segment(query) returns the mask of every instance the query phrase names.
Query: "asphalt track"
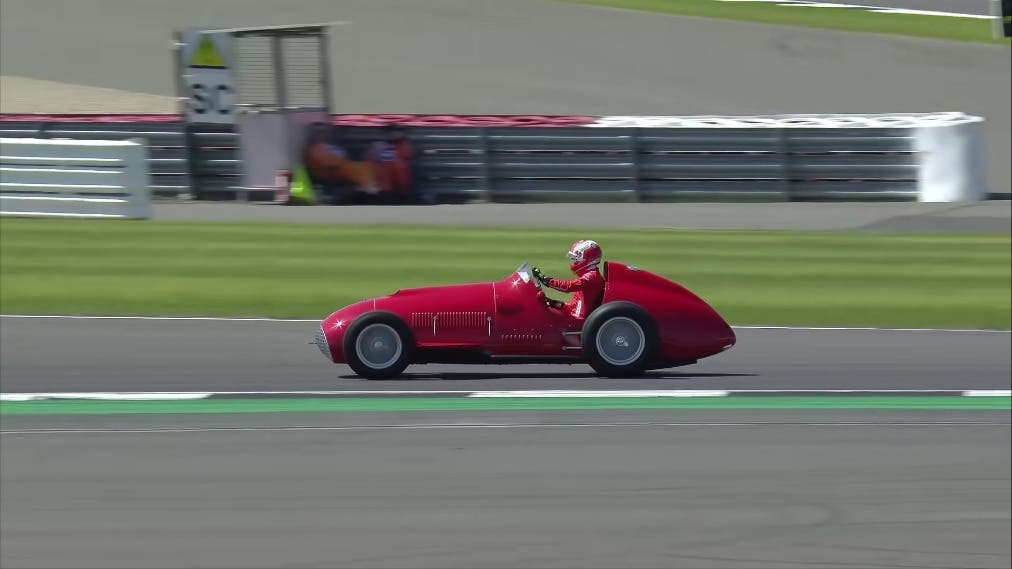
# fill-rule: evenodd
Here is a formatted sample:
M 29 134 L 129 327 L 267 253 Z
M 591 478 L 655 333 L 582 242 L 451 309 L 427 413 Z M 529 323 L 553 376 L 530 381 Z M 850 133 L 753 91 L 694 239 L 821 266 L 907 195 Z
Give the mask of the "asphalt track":
M 1007 413 L 946 413 L 893 420 L 874 414 L 851 413 L 831 420 L 851 423 L 806 425 L 806 418 L 779 413 L 746 417 L 736 426 L 706 424 L 727 418 L 694 414 L 677 425 L 520 426 L 424 428 L 284 429 L 156 432 L 12 434 L 21 424 L 6 417 L 1 443 L 3 567 L 726 567 L 912 568 L 1009 567 L 1010 433 Z M 159 419 L 133 419 L 134 428 L 151 429 Z M 245 418 L 239 427 L 254 428 L 256 419 Z
M 642 378 L 618 380 L 597 378 L 588 366 L 457 366 L 425 365 L 409 367 L 405 378 L 372 382 L 355 377 L 347 366 L 331 364 L 311 344 L 314 322 L 251 321 L 9 318 L 0 317 L 0 392 L 334 390 L 721 389 L 1009 389 L 1012 366 L 1009 332 L 988 332 L 738 329 L 739 344 L 729 351 L 689 366 L 656 372 Z
M 347 0 L 293 0 L 280 4 L 262 0 L 95 0 L 88 2 L 57 0 L 4 0 L 0 7 L 0 67 L 11 90 L 5 90 L 2 112 L 71 112 L 83 108 L 116 112 L 116 101 L 130 93 L 176 96 L 168 44 L 173 29 L 189 26 L 222 27 L 272 25 L 340 20 L 352 23 L 337 27 L 330 45 L 335 89 L 333 107 L 339 113 L 668 115 L 738 115 L 798 113 L 865 113 L 961 111 L 984 117 L 985 165 L 990 192 L 1007 192 L 1012 178 L 1012 112 L 1010 108 L 1010 51 L 1008 47 L 660 15 L 530 0 Z M 18 77 L 117 89 L 73 96 L 69 88 L 61 102 L 51 98 L 59 85 L 43 83 L 35 93 L 18 93 Z
M 8 567 L 717 567 L 1008 567 L 1010 529 L 1010 425 L 1008 411 L 808 410 L 765 411 L 620 411 L 190 415 L 5 416 L 0 419 L 1 566 Z M 0 392 L 33 391 L 504 389 L 914 388 L 1001 389 L 1009 388 L 1008 332 L 796 330 L 739 330 L 740 346 L 705 363 L 632 381 L 601 380 L 584 369 L 530 366 L 413 369 L 408 380 L 372 382 L 348 376 L 348 368 L 328 363 L 307 341 L 312 322 L 5 318 L 0 318 Z

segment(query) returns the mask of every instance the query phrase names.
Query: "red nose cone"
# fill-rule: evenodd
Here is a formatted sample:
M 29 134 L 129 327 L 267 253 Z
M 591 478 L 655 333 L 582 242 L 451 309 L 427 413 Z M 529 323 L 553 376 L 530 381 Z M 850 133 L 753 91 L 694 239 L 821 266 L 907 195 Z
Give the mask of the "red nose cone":
M 721 345 L 721 351 L 725 351 L 728 350 L 736 344 L 736 336 L 733 330 L 730 326 L 725 324 L 726 330 L 724 334 L 721 338 L 719 342 Z

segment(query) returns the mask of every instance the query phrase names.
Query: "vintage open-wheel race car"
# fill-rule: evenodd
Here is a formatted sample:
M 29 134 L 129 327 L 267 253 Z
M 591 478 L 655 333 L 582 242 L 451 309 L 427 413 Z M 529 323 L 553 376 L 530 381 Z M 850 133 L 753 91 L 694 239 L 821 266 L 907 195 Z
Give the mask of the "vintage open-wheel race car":
M 405 289 L 386 296 L 360 301 L 335 311 L 320 324 L 313 341 L 331 362 L 349 365 L 355 373 L 370 380 L 399 376 L 411 364 L 441 363 L 462 364 L 504 364 L 529 363 L 588 364 L 600 375 L 610 377 L 636 376 L 648 370 L 688 365 L 731 348 L 737 340 L 733 330 L 709 304 L 678 283 L 636 267 L 612 261 L 601 264 L 606 287 L 597 305 L 585 320 L 578 320 L 548 306 L 528 263 L 524 263 L 508 277 L 499 281 Z

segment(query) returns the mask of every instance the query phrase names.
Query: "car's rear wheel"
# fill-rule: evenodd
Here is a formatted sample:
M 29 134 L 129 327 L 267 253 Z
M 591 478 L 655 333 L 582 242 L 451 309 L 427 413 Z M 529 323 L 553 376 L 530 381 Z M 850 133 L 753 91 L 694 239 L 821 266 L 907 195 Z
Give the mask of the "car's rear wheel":
M 411 331 L 401 318 L 392 313 L 382 312 L 372 312 L 362 316 L 351 325 L 344 339 L 344 349 L 349 365 L 356 374 L 369 379 L 384 379 L 400 375 L 409 364 L 414 348 L 414 340 Z
M 584 326 L 582 336 L 583 351 L 591 365 L 598 374 L 609 377 L 627 377 L 640 375 L 646 370 L 656 351 L 659 341 L 654 321 L 647 312 L 635 304 L 624 302 L 615 302 L 601 306 L 589 316 Z

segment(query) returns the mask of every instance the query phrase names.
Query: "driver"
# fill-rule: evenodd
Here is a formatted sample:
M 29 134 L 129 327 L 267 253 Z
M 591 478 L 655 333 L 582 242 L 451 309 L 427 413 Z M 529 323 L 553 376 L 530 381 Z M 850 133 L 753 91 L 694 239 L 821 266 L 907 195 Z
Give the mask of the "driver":
M 602 258 L 602 251 L 598 243 L 591 240 L 579 240 L 573 244 L 567 253 L 572 271 L 578 277 L 571 280 L 562 280 L 545 276 L 538 267 L 532 267 L 532 275 L 542 284 L 558 291 L 575 293 L 569 303 L 565 303 L 545 297 L 543 291 L 539 293 L 551 308 L 561 310 L 574 319 L 584 320 L 600 301 L 605 285 L 604 279 L 598 268 Z

